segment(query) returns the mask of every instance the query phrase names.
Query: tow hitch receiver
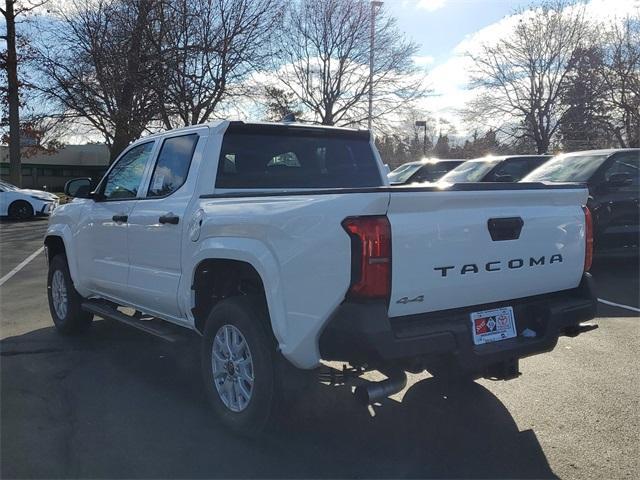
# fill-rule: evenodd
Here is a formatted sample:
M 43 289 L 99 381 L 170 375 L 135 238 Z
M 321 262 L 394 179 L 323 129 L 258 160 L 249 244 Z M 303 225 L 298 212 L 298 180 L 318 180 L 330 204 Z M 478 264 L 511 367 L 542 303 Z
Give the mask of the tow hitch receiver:
M 483 377 L 490 380 L 510 380 L 518 377 L 522 374 L 519 370 L 519 360 L 516 358 L 510 358 L 510 359 L 491 365 L 484 374 Z
M 580 324 L 563 329 L 562 335 L 570 337 L 575 337 L 579 335 L 599 328 L 598 324 L 585 323 L 587 324 Z

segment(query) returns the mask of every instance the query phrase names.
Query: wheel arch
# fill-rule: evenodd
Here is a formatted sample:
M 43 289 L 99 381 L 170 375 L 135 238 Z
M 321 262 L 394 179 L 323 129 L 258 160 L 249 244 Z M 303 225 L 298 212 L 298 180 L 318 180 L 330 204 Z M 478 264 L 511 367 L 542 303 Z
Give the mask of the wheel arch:
M 7 208 L 7 214 L 10 215 L 13 206 L 17 204 L 23 203 L 28 205 L 31 209 L 31 215 L 32 217 L 36 214 L 37 210 L 35 205 L 29 200 L 25 198 L 16 198 L 14 199 L 8 203 Z
M 230 296 L 245 294 L 258 295 L 262 296 L 270 324 L 268 326 L 282 349 L 286 342 L 286 318 L 278 265 L 275 258 L 265 245 L 256 240 L 243 238 L 218 238 L 204 241 L 194 259 L 190 285 L 192 297 L 190 310 L 193 315 L 195 329 L 202 333 L 208 312 L 215 303 Z
M 69 227 L 64 224 L 55 224 L 49 226 L 44 240 L 44 244 L 47 254 L 48 264 L 54 256 L 63 252 L 66 257 L 70 275 L 76 289 L 80 290 L 82 295 L 86 295 L 79 287 L 79 283 L 77 259 L 73 249 L 74 245 L 72 238 L 72 234 Z
M 207 258 L 197 264 L 193 274 L 192 289 L 194 293 L 194 304 L 192 310 L 195 322 L 194 326 L 198 332 L 203 333 L 207 317 L 212 308 L 219 302 L 225 299 L 245 295 L 251 295 L 260 299 L 268 310 L 264 284 L 261 276 L 251 264 L 245 261 L 221 258 Z
M 66 255 L 66 249 L 63 238 L 58 235 L 46 235 L 44 242 L 47 254 L 47 263 L 50 264 L 51 260 L 56 256 L 60 254 Z

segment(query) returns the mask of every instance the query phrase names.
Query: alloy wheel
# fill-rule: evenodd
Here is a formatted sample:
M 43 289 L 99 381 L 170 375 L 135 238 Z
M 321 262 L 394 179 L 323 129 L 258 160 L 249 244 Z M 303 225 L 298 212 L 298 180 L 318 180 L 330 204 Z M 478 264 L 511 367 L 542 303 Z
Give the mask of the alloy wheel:
M 212 347 L 212 366 L 214 383 L 218 394 L 224 405 L 233 412 L 240 412 L 246 409 L 252 397 L 254 385 L 254 370 L 252 356 L 247 341 L 239 329 L 232 325 L 227 324 L 220 327 L 215 336 Z

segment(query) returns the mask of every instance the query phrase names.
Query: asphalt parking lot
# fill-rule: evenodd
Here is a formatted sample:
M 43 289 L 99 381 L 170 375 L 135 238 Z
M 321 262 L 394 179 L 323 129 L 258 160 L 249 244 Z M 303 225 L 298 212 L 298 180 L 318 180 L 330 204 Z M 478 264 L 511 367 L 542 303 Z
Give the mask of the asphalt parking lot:
M 46 263 L 42 253 L 5 281 L 7 275 L 41 246 L 47 221 L 0 222 L 0 348 L 1 390 L 0 477 L 7 478 L 48 477 L 136 478 L 257 477 L 264 478 L 327 477 L 581 478 L 637 478 L 640 467 L 640 376 L 638 372 L 640 319 L 635 311 L 602 304 L 598 315 L 599 329 L 574 339 L 562 338 L 554 352 L 521 361 L 522 377 L 508 382 L 481 381 L 463 387 L 437 382 L 427 374 L 411 376 L 407 390 L 370 411 L 354 403 L 349 387 L 315 384 L 293 408 L 279 429 L 260 439 L 238 438 L 221 429 L 211 417 L 200 382 L 197 339 L 174 346 L 110 321 L 96 321 L 88 335 L 72 338 L 59 336 L 52 327 L 46 299 Z M 599 298 L 639 308 L 638 267 L 635 261 L 601 261 L 594 268 Z

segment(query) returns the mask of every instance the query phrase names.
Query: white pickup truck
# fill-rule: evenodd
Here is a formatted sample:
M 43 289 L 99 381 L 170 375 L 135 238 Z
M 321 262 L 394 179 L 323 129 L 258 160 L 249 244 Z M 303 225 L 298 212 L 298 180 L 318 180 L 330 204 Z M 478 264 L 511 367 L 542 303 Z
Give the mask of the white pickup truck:
M 388 380 L 359 389 L 359 397 L 369 402 L 403 387 L 406 372 L 429 370 L 432 374 L 507 379 L 518 376 L 518 359 L 553 349 L 560 335 L 573 336 L 596 327 L 580 323 L 594 317 L 596 305 L 588 272 L 592 254 L 592 234 L 586 187 L 576 184 L 509 183 L 458 184 L 447 187 L 390 187 L 369 131 L 303 125 L 220 121 L 145 137 L 126 148 L 98 184 L 80 178 L 67 183 L 66 194 L 77 198 L 53 211 L 45 240 L 49 263 L 48 294 L 51 314 L 58 331 L 69 333 L 84 330 L 95 316 L 118 320 L 171 340 L 175 330 L 189 329 L 202 335 L 202 373 L 213 408 L 225 424 L 240 430 L 261 429 L 277 409 L 291 366 L 312 370 L 324 359 L 390 372 Z

